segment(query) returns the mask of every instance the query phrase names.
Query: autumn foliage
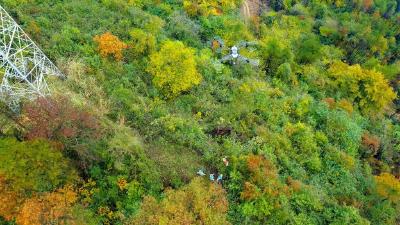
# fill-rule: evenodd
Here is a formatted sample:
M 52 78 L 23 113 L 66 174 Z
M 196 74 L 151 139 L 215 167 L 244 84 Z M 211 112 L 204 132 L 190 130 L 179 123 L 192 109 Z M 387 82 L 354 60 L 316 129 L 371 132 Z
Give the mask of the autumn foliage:
M 382 73 L 376 71 L 363 69 L 360 65 L 354 65 L 350 66 L 342 62 L 334 62 L 329 69 L 330 76 L 334 79 L 335 88 L 341 91 L 348 99 L 357 103 L 362 111 L 368 113 L 379 113 L 393 101 L 396 97 L 396 95 L 386 79 L 384 77 Z
M 171 225 L 204 224 L 226 225 L 230 224 L 226 218 L 226 213 L 228 209 L 228 202 L 225 196 L 225 192 L 222 187 L 214 183 L 210 183 L 206 180 L 200 178 L 196 178 L 187 186 L 179 190 L 170 190 L 166 192 L 166 197 L 160 203 L 152 197 L 145 197 L 140 212 L 129 224 L 139 224 L 143 225 L 162 224 Z
M 18 225 L 32 225 L 55 224 L 78 224 L 74 222 L 74 217 L 72 208 L 78 199 L 78 195 L 71 186 L 68 185 L 53 192 L 39 193 L 35 193 L 30 197 L 14 190 L 13 187 L 4 177 L 0 176 L 0 217 L 2 217 L 9 222 L 15 219 Z
M 18 212 L 18 208 L 21 203 L 21 197 L 20 193 L 17 192 L 12 189 L 12 187 L 9 182 L 7 182 L 5 178 L 0 175 L 0 217 L 2 217 L 7 220 L 10 220 L 14 218 Z
M 22 98 L 17 113 L 6 107 L 10 100 L 17 102 L 21 92 L 19 86 L 24 80 L 9 78 L 15 88 L 0 87 L 0 225 L 77 224 L 86 225 L 181 225 L 304 225 L 391 225 L 400 224 L 400 98 L 400 0 L 97 0 L 93 1 L 71 0 L 3 0 L 0 4 L 65 76 L 60 80 L 53 76 L 44 76 L 51 92 L 38 99 L 32 91 Z M 25 74 L 37 68 L 33 60 L 20 58 L 38 55 L 27 47 L 16 53 L 14 47 L 22 45 L 14 36 L 2 41 L 12 41 L 10 57 L 18 56 L 10 71 L 0 67 L 0 81 L 7 72 Z M 232 46 L 237 46 L 240 56 L 232 58 Z M 35 76 L 26 75 L 26 79 L 35 82 Z M 53 74 L 46 68 L 45 75 Z M 45 65 L 53 67 L 46 59 Z
M 25 124 L 25 128 L 24 132 L 25 138 L 29 140 L 42 139 L 50 140 L 54 148 L 64 150 L 77 161 L 80 168 L 86 169 L 92 160 L 97 160 L 94 154 L 90 153 L 90 148 L 86 147 L 89 143 L 98 140 L 102 135 L 102 131 L 99 120 L 95 116 L 83 109 L 75 105 L 66 97 L 59 96 L 61 97 L 46 98 L 39 98 L 32 102 L 27 103 L 22 110 L 22 114 L 20 121 Z
M 20 210 L 16 218 L 17 225 L 31 225 L 54 224 L 75 224 L 73 220 L 72 209 L 73 204 L 77 201 L 77 195 L 70 185 L 60 189 L 59 189 L 54 192 L 41 195 L 35 196 L 25 201 Z
M 326 98 L 322 100 L 327 103 L 327 104 L 330 109 L 334 109 L 338 108 L 343 110 L 349 113 L 350 114 L 352 114 L 354 109 L 353 110 L 353 105 L 348 100 L 344 99 L 342 99 L 337 102 L 336 101 L 334 98 Z
M 387 199 L 392 202 L 395 203 L 399 203 L 400 201 L 400 180 L 389 173 L 383 173 L 378 176 L 375 176 L 375 180 L 377 185 L 377 193 L 383 198 Z
M 277 170 L 274 164 L 270 161 L 264 157 L 260 155 L 249 155 L 246 160 L 247 162 L 247 168 L 249 172 L 250 176 L 248 180 L 244 184 L 244 189 L 241 195 L 241 199 L 248 201 L 256 200 L 260 197 L 265 197 L 265 195 L 270 195 L 270 197 L 276 197 L 282 194 L 288 193 L 288 187 L 279 180 Z
M 77 107 L 75 107 L 71 101 L 65 97 L 56 97 L 52 98 L 39 98 L 35 101 L 31 102 L 24 106 L 21 120 L 26 126 L 26 139 L 31 140 L 40 138 L 55 141 L 63 141 L 75 139 L 85 139 L 83 138 L 91 139 L 99 137 L 100 128 L 98 120 L 91 114 Z
M 375 136 L 368 133 L 364 133 L 362 137 L 362 146 L 366 152 L 367 154 L 372 156 L 376 155 L 378 151 L 380 146 L 380 142 L 379 138 Z
M 189 15 L 192 16 L 200 15 L 204 16 L 215 15 L 221 15 L 225 9 L 226 10 L 233 9 L 234 7 L 239 6 L 239 1 L 235 0 L 184 0 L 183 3 L 184 8 Z
M 92 39 L 97 43 L 98 47 L 98 50 L 101 56 L 104 57 L 112 56 L 113 57 L 118 61 L 122 60 L 123 56 L 123 53 L 122 55 L 124 49 L 128 48 L 127 44 L 123 42 L 116 36 L 109 32 L 107 32 L 101 35 L 97 36 L 96 36 Z
M 195 59 L 194 50 L 185 46 L 181 41 L 166 41 L 162 46 L 159 52 L 154 53 L 150 55 L 150 61 L 147 70 L 153 77 L 153 84 L 163 92 L 169 98 L 175 97 L 180 93 L 188 90 L 193 86 L 199 84 L 202 79 L 196 68 L 197 64 Z
M 331 109 L 335 108 L 336 102 L 334 98 L 326 98 L 322 100 L 327 104 L 330 109 Z
M 240 194 L 240 197 L 243 202 L 242 210 L 243 214 L 250 218 L 257 218 L 261 220 L 267 220 L 269 216 L 277 210 L 280 210 L 283 206 L 282 199 L 291 195 L 291 193 L 299 191 L 301 188 L 301 183 L 298 181 L 291 178 L 288 179 L 288 184 L 286 184 L 279 179 L 277 170 L 274 164 L 263 156 L 259 155 L 249 155 L 244 159 L 246 164 L 249 176 L 244 183 L 243 190 Z

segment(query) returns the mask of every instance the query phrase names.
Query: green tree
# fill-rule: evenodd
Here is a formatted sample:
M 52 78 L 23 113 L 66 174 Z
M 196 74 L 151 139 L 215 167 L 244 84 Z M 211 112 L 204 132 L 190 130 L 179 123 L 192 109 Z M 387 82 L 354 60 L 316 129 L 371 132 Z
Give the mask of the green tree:
M 292 124 L 288 123 L 285 127 L 286 134 L 287 134 L 291 141 L 292 147 L 295 152 L 292 153 L 294 158 L 311 170 L 319 170 L 321 166 L 321 162 L 319 156 L 320 152 L 318 147 L 314 132 L 311 129 L 311 128 L 302 123 Z
M 295 57 L 296 55 L 296 61 L 303 64 L 311 63 L 318 59 L 321 55 L 321 44 L 317 36 L 312 34 L 308 35 L 304 35 L 300 37 L 296 44 L 296 52 Z
M 134 53 L 135 57 L 136 57 L 148 54 L 153 52 L 155 48 L 156 44 L 156 38 L 150 33 L 148 33 L 141 29 L 133 29 L 130 33 L 130 35 L 133 41 L 132 42 L 131 51 Z
M 267 42 L 262 46 L 261 51 L 261 56 L 263 57 L 264 61 L 265 68 L 267 72 L 267 75 L 275 75 L 275 74 L 280 66 L 285 63 L 291 63 L 293 60 L 293 54 L 289 48 L 285 46 L 276 39 L 272 39 Z M 289 65 L 291 64 L 286 64 L 288 65 L 283 67 L 291 66 Z
M 181 41 L 190 46 L 194 46 L 199 47 L 201 42 L 200 41 L 199 35 L 201 28 L 197 23 L 192 20 L 185 14 L 179 11 L 176 11 L 169 17 L 168 24 L 166 27 L 167 33 L 173 38 Z
M 28 193 L 32 191 L 49 191 L 66 183 L 74 181 L 77 177 L 77 174 L 69 162 L 62 156 L 61 152 L 53 148 L 48 142 L 40 140 L 25 142 L 19 142 L 14 139 L 9 138 L 0 140 L 0 174 L 4 176 L 8 181 L 12 183 L 14 189 L 18 191 L 24 191 Z

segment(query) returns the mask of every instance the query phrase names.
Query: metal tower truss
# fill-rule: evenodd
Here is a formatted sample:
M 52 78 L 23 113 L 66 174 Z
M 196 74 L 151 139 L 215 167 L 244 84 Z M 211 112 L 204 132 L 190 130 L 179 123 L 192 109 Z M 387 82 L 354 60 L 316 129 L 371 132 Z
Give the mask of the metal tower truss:
M 61 78 L 64 77 L 57 67 L 53 64 L 32 40 L 28 36 L 6 11 L 3 7 L 0 6 L 0 77 L 1 81 L 0 90 L 0 99 L 5 102 L 14 110 L 18 109 L 20 101 L 23 99 L 31 100 L 41 96 L 45 96 L 49 94 L 48 86 L 45 80 L 46 76 L 56 76 Z

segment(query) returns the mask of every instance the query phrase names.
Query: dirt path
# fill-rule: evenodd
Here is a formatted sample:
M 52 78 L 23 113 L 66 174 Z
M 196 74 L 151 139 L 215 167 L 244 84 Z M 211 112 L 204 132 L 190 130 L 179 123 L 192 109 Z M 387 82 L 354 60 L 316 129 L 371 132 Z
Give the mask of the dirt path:
M 261 0 L 245 0 L 243 3 L 241 10 L 242 14 L 245 18 L 250 18 L 254 16 L 258 16 L 259 15 L 262 8 L 263 8 L 263 4 Z

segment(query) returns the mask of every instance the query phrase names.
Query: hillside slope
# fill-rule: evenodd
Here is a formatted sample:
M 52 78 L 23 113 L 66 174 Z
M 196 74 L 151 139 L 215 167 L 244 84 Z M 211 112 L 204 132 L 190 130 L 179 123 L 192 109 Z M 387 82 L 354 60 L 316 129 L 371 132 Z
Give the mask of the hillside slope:
M 331 1 L 269 0 L 265 11 L 266 1 L 248 1 L 244 6 L 241 0 L 170 0 L 166 1 L 146 0 L 44 0 L 0 0 L 1 4 L 66 76 L 66 80 L 49 79 L 52 96 L 23 103 L 20 114 L 14 114 L 1 104 L 0 125 L 0 224 L 245 224 L 400 224 L 400 105 L 397 97 L 400 89 L 400 4 L 397 0 Z M 223 61 L 234 45 L 239 46 L 240 58 Z M 258 66 L 246 62 L 242 57 L 260 62 Z

